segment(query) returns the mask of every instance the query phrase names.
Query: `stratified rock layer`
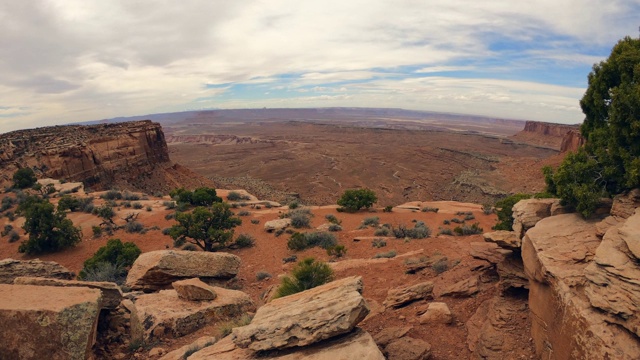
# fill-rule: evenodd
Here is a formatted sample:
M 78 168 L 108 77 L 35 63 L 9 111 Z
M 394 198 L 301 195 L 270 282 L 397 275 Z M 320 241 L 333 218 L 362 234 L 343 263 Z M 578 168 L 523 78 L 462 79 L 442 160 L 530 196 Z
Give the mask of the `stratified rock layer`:
M 64 267 L 54 262 L 46 261 L 42 261 L 38 259 L 30 260 L 23 260 L 5 259 L 0 261 L 0 284 L 12 284 L 17 277 L 24 276 L 54 278 L 68 280 L 75 279 L 75 274 Z
M 255 316 L 249 325 L 233 329 L 233 336 L 235 344 L 242 348 L 248 348 L 255 351 L 270 350 L 304 346 L 350 332 L 370 312 L 362 295 L 362 281 L 360 277 L 350 277 L 342 279 L 299 293 L 276 299 L 258 309 Z
M 216 294 L 212 286 L 206 284 L 200 280 L 196 278 L 190 279 L 177 281 L 172 283 L 173 288 L 175 289 L 179 297 L 184 300 L 194 301 L 213 300 L 216 298 Z
M 153 291 L 166 288 L 174 281 L 197 277 L 204 280 L 223 280 L 233 278 L 238 272 L 240 264 L 240 258 L 232 254 L 217 252 L 159 250 L 143 253 L 137 258 L 127 276 L 126 285 L 134 290 Z
M 14 280 L 14 284 L 23 285 L 51 286 L 66 287 L 85 287 L 100 290 L 101 294 L 100 308 L 105 309 L 115 309 L 120 303 L 122 299 L 122 292 L 120 288 L 117 284 L 109 282 L 95 282 L 72 280 L 64 280 L 48 278 L 30 277 L 19 277 Z
M 0 323 L 2 327 L 0 334 L 0 359 L 20 359 L 85 360 L 89 355 L 94 341 L 99 311 L 100 290 L 84 288 L 17 285 L 0 284 Z
M 408 303 L 418 300 L 425 299 L 429 299 L 433 297 L 433 289 L 434 285 L 433 282 L 423 282 L 417 284 L 405 287 L 390 289 L 384 302 L 383 303 L 385 307 L 389 308 L 396 307 L 400 307 Z
M 541 220 L 527 232 L 523 240 L 522 253 L 525 271 L 530 280 L 529 304 L 532 315 L 532 335 L 538 356 L 545 359 L 640 359 L 640 343 L 637 337 L 618 325 L 611 323 L 608 315 L 593 307 L 585 294 L 584 287 L 589 284 L 584 271 L 593 259 L 600 242 L 596 234 L 595 221 L 586 221 L 578 214 L 566 214 L 549 217 Z

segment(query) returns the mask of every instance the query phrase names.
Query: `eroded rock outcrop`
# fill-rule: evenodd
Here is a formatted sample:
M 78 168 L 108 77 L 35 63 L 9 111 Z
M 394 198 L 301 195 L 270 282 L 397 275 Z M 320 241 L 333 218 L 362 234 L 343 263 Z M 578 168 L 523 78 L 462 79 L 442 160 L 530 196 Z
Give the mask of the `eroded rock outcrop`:
M 299 293 L 276 299 L 258 309 L 252 321 L 249 325 L 233 329 L 232 335 L 234 343 L 239 347 L 259 351 L 305 346 L 349 332 L 354 329 L 357 324 L 366 317 L 369 312 L 366 302 L 362 296 L 362 281 L 360 277 L 350 277 L 342 279 Z
M 98 316 L 100 309 L 99 305 L 101 293 L 96 289 L 70 287 L 68 288 L 44 286 L 14 285 L 0 284 L 0 323 L 3 329 L 0 333 L 0 357 L 4 359 L 20 359 L 83 360 L 89 357 L 95 338 Z
M 23 260 L 5 259 L 0 261 L 0 284 L 11 284 L 14 282 L 15 278 L 23 276 L 53 278 L 67 280 L 75 279 L 75 274 L 66 268 L 54 262 L 48 261 L 42 261 L 38 259 L 30 260 Z
M 637 337 L 622 327 L 611 322 L 611 315 L 593 307 L 584 290 L 585 286 L 592 287 L 595 283 L 587 279 L 587 268 L 596 257 L 597 249 L 601 246 L 600 239 L 596 236 L 595 221 L 588 221 L 576 214 L 563 214 L 542 219 L 532 228 L 528 230 L 523 240 L 522 253 L 526 273 L 530 280 L 529 304 L 532 315 L 532 335 L 538 356 L 551 359 L 640 359 L 640 343 Z M 592 272 L 592 279 L 601 282 L 603 278 Z M 605 248 L 601 252 L 600 262 L 608 258 L 603 255 Z
M 183 280 L 177 281 L 172 283 L 173 288 L 175 289 L 178 295 L 182 299 L 192 301 L 214 300 L 217 295 L 215 292 L 213 287 L 208 285 L 197 278 Z
M 229 320 L 255 310 L 255 306 L 248 295 L 240 291 L 217 287 L 213 287 L 217 297 L 212 301 L 192 301 L 181 299 L 175 290 L 163 290 L 157 293 L 146 294 L 138 296 L 132 304 L 128 304 L 131 309 L 131 328 L 133 339 L 148 341 L 169 336 L 178 337 L 191 333 L 205 325 L 210 323 Z
M 390 289 L 384 302 L 383 305 L 388 308 L 396 308 L 417 300 L 429 299 L 433 297 L 433 290 L 434 286 L 433 282 L 428 281 L 409 286 L 391 289 Z
M 159 250 L 143 253 L 137 258 L 127 276 L 126 285 L 135 290 L 152 291 L 167 288 L 175 281 L 191 278 L 199 278 L 206 281 L 227 280 L 237 275 L 240 264 L 240 258 L 231 254 L 219 252 L 176 251 L 172 250 Z
M 67 287 L 85 287 L 100 290 L 101 294 L 100 307 L 102 309 L 115 309 L 120 303 L 122 299 L 122 292 L 120 288 L 117 284 L 109 282 L 96 282 L 72 280 L 63 280 L 52 278 L 28 277 L 18 277 L 14 280 L 14 284 L 23 285 L 48 286 Z
M 534 226 L 542 219 L 552 215 L 551 207 L 559 203 L 559 199 L 527 199 L 520 201 L 513 206 L 513 228 L 517 239 L 522 239 L 526 231 Z

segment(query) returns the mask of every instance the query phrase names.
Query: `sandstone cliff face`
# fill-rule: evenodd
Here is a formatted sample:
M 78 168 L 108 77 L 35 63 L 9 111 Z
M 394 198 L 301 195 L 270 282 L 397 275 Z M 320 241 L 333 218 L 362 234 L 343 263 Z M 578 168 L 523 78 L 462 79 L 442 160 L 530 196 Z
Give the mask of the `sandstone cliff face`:
M 565 134 L 562 140 L 560 147 L 560 151 L 564 153 L 570 151 L 574 152 L 578 150 L 578 148 L 584 144 L 586 140 L 582 136 L 578 130 L 571 130 Z
M 170 184 L 172 175 L 158 174 L 158 170 L 169 169 L 180 171 L 170 161 L 163 131 L 159 124 L 147 120 L 133 122 L 85 126 L 79 125 L 59 126 L 16 131 L 0 135 L 0 185 L 10 185 L 12 175 L 19 167 L 32 167 L 39 176 L 83 182 L 87 187 L 97 190 L 118 186 L 142 190 L 165 190 L 173 187 L 177 184 Z
M 536 145 L 560 150 L 563 146 L 571 150 L 574 143 L 579 143 L 577 136 L 579 137 L 579 125 L 571 125 L 550 123 L 534 121 L 527 121 L 523 130 L 512 137 L 516 140 Z M 565 137 L 572 132 L 574 137 L 566 140 Z M 567 145 L 563 145 L 566 141 Z

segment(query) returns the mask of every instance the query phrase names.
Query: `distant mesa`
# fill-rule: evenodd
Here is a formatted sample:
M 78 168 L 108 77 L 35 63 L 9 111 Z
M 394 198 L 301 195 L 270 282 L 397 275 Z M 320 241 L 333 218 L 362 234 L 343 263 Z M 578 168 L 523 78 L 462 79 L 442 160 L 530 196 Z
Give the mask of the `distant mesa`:
M 102 190 L 117 186 L 143 191 L 164 191 L 180 186 L 208 184 L 208 180 L 171 161 L 169 155 L 164 133 L 160 124 L 148 120 L 142 121 L 84 126 L 80 125 L 58 126 L 16 131 L 0 135 L 0 185 L 10 185 L 13 173 L 19 168 L 31 167 L 39 176 L 81 182 L 86 186 L 94 190 Z
M 576 151 L 585 141 L 580 132 L 580 124 L 571 125 L 532 121 L 527 121 L 523 130 L 511 137 L 514 140 L 557 150 L 561 152 Z

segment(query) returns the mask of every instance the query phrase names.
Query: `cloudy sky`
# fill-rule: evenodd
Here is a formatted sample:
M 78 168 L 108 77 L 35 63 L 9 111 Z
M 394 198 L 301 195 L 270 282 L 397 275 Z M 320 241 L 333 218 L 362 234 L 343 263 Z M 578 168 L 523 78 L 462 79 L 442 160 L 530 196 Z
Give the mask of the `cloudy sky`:
M 627 35 L 637 37 L 640 14 L 640 0 L 445 0 L 324 0 L 320 1 L 280 0 L 153 0 L 0 0 L 0 131 L 123 116 L 213 108 L 300 107 L 358 106 L 363 107 L 393 107 L 569 123 L 579 123 L 583 118 L 578 102 L 586 87 L 587 76 L 593 64 L 606 58 L 617 40 Z

